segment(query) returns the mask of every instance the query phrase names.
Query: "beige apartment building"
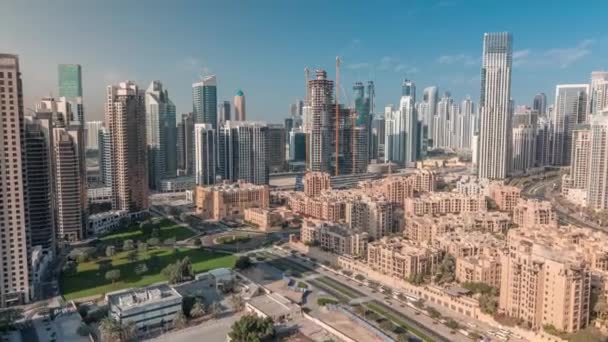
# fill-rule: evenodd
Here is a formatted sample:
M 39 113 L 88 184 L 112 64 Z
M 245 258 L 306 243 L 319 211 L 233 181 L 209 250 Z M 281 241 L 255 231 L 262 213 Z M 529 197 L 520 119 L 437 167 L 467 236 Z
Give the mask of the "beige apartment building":
M 0 154 L 0 170 L 7 175 L 0 178 L 0 232 L 2 236 L 0 243 L 0 250 L 4 262 L 0 264 L 0 307 L 25 303 L 29 302 L 29 293 L 30 277 L 28 259 L 30 248 L 27 235 L 28 231 L 28 221 L 26 203 L 26 192 L 24 179 L 25 173 L 25 139 L 24 135 L 25 129 L 22 84 L 18 55 L 0 54 L 0 112 L 2 118 L 0 134 L 2 138 L 2 145 L 7 147 Z
M 455 280 L 461 283 L 466 282 L 479 282 L 487 284 L 497 289 L 500 289 L 501 273 L 501 268 L 500 259 L 496 256 L 491 256 L 482 254 L 478 256 L 460 257 L 456 257 Z
M 484 196 L 480 195 L 474 195 L 470 196 L 457 193 L 438 192 L 427 193 L 415 198 L 406 198 L 404 207 L 406 215 L 412 216 L 416 215 L 420 216 L 425 215 L 443 215 L 451 213 L 457 214 L 459 213 L 487 211 L 487 204 Z
M 307 172 L 304 176 L 303 182 L 304 184 L 304 192 L 306 196 L 313 197 L 320 195 L 323 191 L 331 189 L 331 177 L 329 173 L 325 172 Z
M 501 279 L 499 309 L 507 315 L 517 319 L 521 319 L 533 329 L 541 329 L 548 325 L 554 326 L 557 330 L 571 332 L 578 330 L 587 326 L 589 322 L 591 278 L 591 273 L 582 254 L 574 250 L 558 248 L 551 241 L 551 237 L 547 235 L 529 236 L 521 228 L 509 231 L 508 248 L 500 255 L 501 269 Z M 555 230 L 554 234 L 560 233 Z
M 233 183 L 226 181 L 223 183 L 211 186 L 197 186 L 195 198 L 196 213 L 204 219 L 222 220 L 226 218 L 231 219 L 243 216 L 246 208 L 269 208 L 269 189 L 267 185 L 257 185 L 239 180 Z
M 353 230 L 344 225 L 337 223 L 318 220 L 309 220 L 304 221 L 302 225 L 300 238 L 302 242 L 308 245 L 316 246 L 326 251 L 341 255 L 362 256 L 366 255 L 368 246 L 369 236 L 367 233 Z
M 443 234 L 434 238 L 432 244 L 434 247 L 452 255 L 456 258 L 463 257 L 478 257 L 483 255 L 492 256 L 498 255 L 499 251 L 506 247 L 506 242 L 490 234 L 478 231 L 470 231 L 459 228 L 454 231 Z
M 279 230 L 281 228 L 281 224 L 284 222 L 283 218 L 279 212 L 274 210 L 254 207 L 255 208 L 248 208 L 244 209 L 244 221 L 254 225 L 258 228 L 263 231 Z
M 512 211 L 514 207 L 518 204 L 518 202 L 521 197 L 521 189 L 515 186 L 504 185 L 499 183 L 492 183 L 489 187 L 490 196 L 495 202 L 499 210 L 508 211 Z
M 106 94 L 106 120 L 111 136 L 112 194 L 112 206 L 114 210 L 126 210 L 130 212 L 138 212 L 147 210 L 149 206 L 148 197 L 147 147 L 146 124 L 145 92 L 133 82 L 127 81 L 108 86 Z
M 394 232 L 394 205 L 382 198 L 371 198 L 367 196 L 361 196 L 361 197 L 347 201 L 345 208 L 345 220 L 351 229 L 368 232 L 371 237 L 378 239 Z
M 390 238 L 385 238 L 375 241 L 368 244 L 367 264 L 373 269 L 383 274 L 402 279 L 407 279 L 412 276 L 420 274 L 423 275 L 433 274 L 437 266 L 441 261 L 444 255 L 442 251 L 424 244 L 417 243 L 406 240 L 400 237 Z
M 407 216 L 405 220 L 406 223 L 404 233 L 405 237 L 410 240 L 420 242 L 430 242 L 437 236 L 452 231 L 456 228 L 457 224 L 451 216 L 442 216 L 438 217 L 426 216 Z
M 558 223 L 557 215 L 551 203 L 552 202 L 532 199 L 520 199 L 517 204 L 513 209 L 513 223 L 521 227 L 530 227 L 538 225 L 547 225 L 557 227 Z

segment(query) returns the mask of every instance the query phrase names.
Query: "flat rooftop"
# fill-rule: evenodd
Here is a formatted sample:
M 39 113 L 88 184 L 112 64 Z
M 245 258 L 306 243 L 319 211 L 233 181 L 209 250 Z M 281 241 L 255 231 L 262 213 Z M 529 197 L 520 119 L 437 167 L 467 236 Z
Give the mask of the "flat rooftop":
M 178 292 L 166 284 L 161 284 L 149 286 L 144 288 L 123 290 L 110 293 L 106 295 L 107 302 L 119 309 L 120 311 L 124 311 L 142 306 L 179 298 L 183 297 Z
M 249 304 L 268 316 L 274 317 L 279 316 L 283 314 L 288 314 L 292 312 L 299 309 L 298 306 L 289 301 L 288 299 L 276 293 L 272 293 L 255 297 L 250 300 Z

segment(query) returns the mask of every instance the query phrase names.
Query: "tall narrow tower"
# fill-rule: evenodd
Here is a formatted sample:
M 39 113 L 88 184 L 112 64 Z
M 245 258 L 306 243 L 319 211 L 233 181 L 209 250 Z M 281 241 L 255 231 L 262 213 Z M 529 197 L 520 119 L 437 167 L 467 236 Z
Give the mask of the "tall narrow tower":
M 204 77 L 201 81 L 192 84 L 193 94 L 193 103 L 194 123 L 207 123 L 212 125 L 214 129 L 217 127 L 217 82 L 215 74 L 214 75 Z
M 240 89 L 238 89 L 235 94 L 234 99 L 234 103 L 235 121 L 246 121 L 246 107 L 245 96 L 244 92 Z
M 3 237 L 0 241 L 0 249 L 3 254 L 3 261 L 0 265 L 0 307 L 5 307 L 10 305 L 27 303 L 29 299 L 29 288 L 28 255 L 30 251 L 30 246 L 28 242 L 28 221 L 26 204 L 25 171 L 25 157 L 24 115 L 22 85 L 18 56 L 9 54 L 0 54 L 0 81 L 3 85 L 0 89 L 0 97 L 8 103 L 1 106 L 0 110 L 2 133 L 2 146 L 7 146 L 0 154 L 0 170 L 7 173 L 7 176 L 0 179 L 0 225 Z M 10 170 L 10 182 L 8 174 Z
M 314 171 L 331 172 L 331 162 L 330 162 L 332 151 L 332 124 L 333 115 L 332 110 L 335 109 L 332 105 L 333 99 L 333 81 L 327 79 L 327 74 L 325 70 L 315 70 L 316 77 L 308 81 L 309 102 L 309 106 L 307 114 L 307 119 L 309 123 L 309 146 L 308 151 L 309 167 L 309 171 Z
M 480 128 L 478 173 L 480 178 L 489 179 L 503 179 L 507 177 L 510 169 L 512 143 L 511 126 L 511 110 L 510 106 L 511 90 L 512 44 L 512 35 L 506 31 L 498 33 L 485 33 L 484 37 L 481 76 L 480 113 L 481 124 Z

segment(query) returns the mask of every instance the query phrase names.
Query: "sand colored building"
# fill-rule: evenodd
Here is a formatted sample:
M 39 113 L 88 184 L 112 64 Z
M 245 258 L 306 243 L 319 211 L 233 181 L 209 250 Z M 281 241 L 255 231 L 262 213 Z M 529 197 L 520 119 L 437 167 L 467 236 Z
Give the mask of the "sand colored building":
M 242 217 L 246 208 L 269 208 L 269 190 L 267 185 L 256 185 L 240 181 L 234 183 L 226 182 L 212 186 L 197 186 L 195 199 L 196 213 L 204 219 L 209 219 L 220 220 L 226 218 Z
M 504 185 L 499 183 L 492 183 L 489 187 L 490 196 L 495 202 L 499 210 L 508 211 L 512 211 L 517 204 L 521 196 L 521 189 L 517 187 L 513 186 Z
M 477 231 L 467 231 L 460 228 L 452 232 L 449 232 L 434 238 L 432 245 L 436 248 L 450 254 L 456 258 L 463 257 L 476 257 L 484 255 L 491 256 L 498 255 L 499 251 L 506 246 L 506 242 L 497 238 L 493 235 Z
M 511 230 L 508 235 L 508 248 L 500 255 L 501 265 L 501 288 L 499 306 L 500 311 L 514 318 L 523 320 L 533 329 L 540 329 L 548 325 L 554 326 L 557 330 L 571 332 L 578 330 L 587 326 L 589 321 L 591 282 L 591 273 L 582 253 L 571 248 L 559 248 L 557 239 L 562 239 L 556 236 L 561 232 L 554 229 L 544 228 L 529 232 L 522 228 Z
M 416 198 L 406 198 L 404 207 L 406 215 L 416 215 L 420 216 L 425 215 L 442 215 L 452 213 L 458 213 L 486 211 L 487 205 L 484 196 L 478 195 L 469 196 L 457 193 L 437 192 L 432 193 L 428 193 Z
M 316 246 L 326 251 L 341 255 L 345 255 L 362 256 L 366 255 L 369 238 L 368 234 L 364 232 L 361 233 L 351 229 L 344 225 L 336 223 L 318 220 L 307 220 L 302 224 L 301 233 L 301 241 L 306 244 Z
M 407 279 L 417 274 L 425 275 L 434 273 L 437 266 L 441 261 L 444 255 L 442 251 L 424 244 L 417 243 L 406 240 L 400 237 L 394 238 L 385 238 L 368 244 L 367 264 L 373 269 L 384 274 L 402 279 Z
M 530 227 L 538 225 L 547 225 L 557 227 L 558 221 L 557 215 L 550 201 L 543 201 L 532 199 L 520 199 L 517 204 L 513 209 L 513 223 L 521 227 Z
M 479 256 L 461 257 L 456 258 L 455 279 L 459 282 L 479 282 L 484 283 L 499 289 L 501 277 L 500 275 L 501 269 L 500 259 L 496 256 L 480 255 Z
M 331 177 L 329 173 L 323 172 L 307 172 L 304 177 L 303 181 L 304 185 L 304 192 L 306 196 L 313 197 L 320 195 L 322 191 L 331 189 Z

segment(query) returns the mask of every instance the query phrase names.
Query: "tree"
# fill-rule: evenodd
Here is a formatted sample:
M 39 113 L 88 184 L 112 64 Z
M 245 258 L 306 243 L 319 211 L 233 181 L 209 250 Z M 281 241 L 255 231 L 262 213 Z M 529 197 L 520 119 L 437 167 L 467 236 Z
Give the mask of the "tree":
M 460 326 L 459 323 L 452 319 L 448 319 L 448 320 L 445 324 L 447 327 L 454 330 L 459 329 Z
M 141 275 L 149 271 L 147 264 L 146 266 L 146 263 L 139 263 L 135 268 L 135 272 L 137 275 Z
M 129 251 L 134 249 L 134 244 L 133 240 L 129 239 L 125 240 L 124 240 L 122 249 L 125 251 Z
M 401 333 L 403 334 L 399 334 L 397 340 L 399 342 L 408 342 L 410 341 L 410 337 L 409 334 L 405 333 Z
M 139 256 L 138 257 L 138 252 L 135 250 L 133 250 L 128 253 L 127 258 L 129 261 L 130 262 L 135 262 L 137 261 Z
M 202 245 L 202 242 L 200 238 L 194 238 L 193 242 L 194 246 L 198 246 L 197 247 Z
M 167 279 L 170 284 L 176 284 L 180 282 L 181 282 L 181 275 L 179 267 L 177 264 L 168 264 L 161 272 L 161 274 Z
M 455 281 L 455 261 L 454 257 L 450 254 L 446 254 L 443 259 L 439 267 L 435 277 L 435 281 L 439 283 L 449 283 Z
M 188 280 L 193 279 L 194 275 L 191 262 L 188 256 L 180 260 L 175 263 L 166 266 L 162 271 L 162 275 L 166 277 L 170 284 L 174 284 L 182 282 Z
M 606 320 L 608 317 L 608 304 L 606 298 L 602 293 L 601 295 L 599 295 L 595 304 L 593 308 L 593 310 L 599 320 Z
M 99 330 L 101 335 L 101 340 L 105 342 L 112 342 L 119 341 L 121 337 L 120 324 L 114 319 L 109 316 L 103 319 L 102 319 L 99 326 Z
M 164 244 L 168 246 L 172 246 L 175 245 L 176 241 L 175 237 L 170 237 L 172 238 L 168 238 L 164 240 Z
M 380 323 L 380 328 L 385 331 L 391 331 L 393 330 L 393 326 L 392 322 L 388 320 L 385 320 Z
M 358 281 L 362 281 L 366 278 L 361 274 L 357 274 L 355 277 L 356 280 Z
M 245 306 L 245 302 L 242 296 L 238 294 L 233 294 L 230 299 L 231 305 L 234 311 L 239 312 L 243 310 Z
M 134 340 L 137 336 L 137 328 L 134 321 L 128 321 L 120 325 L 120 329 L 121 341 L 130 341 Z
M 213 317 L 216 318 L 220 316 L 223 310 L 221 305 L 219 302 L 215 302 L 211 305 L 210 310 L 210 312 Z
M 148 239 L 147 242 L 148 245 L 154 247 L 159 245 L 160 241 L 158 237 L 152 237 Z
M 175 207 L 171 206 L 170 205 L 167 209 L 167 213 L 172 216 L 174 217 L 178 217 L 180 213 L 180 210 Z
M 91 329 L 90 328 L 87 324 L 83 323 L 81 323 L 78 327 L 76 331 L 76 332 L 79 336 L 86 337 L 91 333 Z
M 276 333 L 272 319 L 268 317 L 262 318 L 255 315 L 246 315 L 237 321 L 232 325 L 231 330 L 228 335 L 233 342 L 248 342 L 253 341 L 266 342 L 270 341 L 274 338 Z
M 7 308 L 0 311 L 0 330 L 5 330 L 12 327 L 16 321 L 22 319 L 24 315 L 23 314 L 23 309 L 17 308 Z
M 107 246 L 106 249 L 105 253 L 107 257 L 113 257 L 115 254 L 116 253 L 115 248 L 114 246 Z
M 437 310 L 434 308 L 429 306 L 426 310 L 431 318 L 436 319 L 441 317 L 441 313 Z
M 138 250 L 142 253 L 147 253 L 148 249 L 148 244 L 145 242 L 140 242 L 138 245 Z
M 241 270 L 249 268 L 252 264 L 250 258 L 247 256 L 242 256 L 238 258 L 235 263 L 235 268 Z
M 182 310 L 178 311 L 174 319 L 172 324 L 175 329 L 182 329 L 186 327 L 187 325 L 187 319 Z
M 479 304 L 482 312 L 483 312 L 487 314 L 493 315 L 497 312 L 498 303 L 495 296 L 493 296 L 490 294 L 482 294 L 479 298 Z
M 111 280 L 112 282 L 113 283 L 120 278 L 120 270 L 116 269 L 114 269 L 106 272 L 105 277 L 107 280 Z
M 194 318 L 196 318 L 204 316 L 206 313 L 204 305 L 201 301 L 197 299 L 192 308 L 190 312 L 190 316 Z

